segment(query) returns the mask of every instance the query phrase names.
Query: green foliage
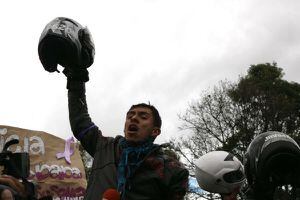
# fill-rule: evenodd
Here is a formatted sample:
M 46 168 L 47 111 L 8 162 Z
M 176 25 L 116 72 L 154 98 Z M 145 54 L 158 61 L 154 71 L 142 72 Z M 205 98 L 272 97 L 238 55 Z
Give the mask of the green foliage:
M 236 119 L 236 126 L 237 124 L 241 136 L 250 134 L 252 139 L 257 134 L 271 130 L 284 132 L 288 134 L 292 137 L 299 143 L 300 107 L 300 84 L 291 82 L 282 79 L 283 75 L 282 69 L 277 67 L 276 63 L 271 64 L 267 63 L 265 64 L 253 65 L 249 68 L 248 73 L 245 77 L 240 78 L 238 84 L 233 88 L 229 90 L 228 94 L 232 100 L 242 108 L 243 115 L 250 116 L 249 120 L 245 121 L 242 116 Z
M 237 83 L 233 83 L 228 81 L 222 81 L 212 89 L 205 92 L 195 101 L 190 104 L 184 114 L 178 116 L 183 123 L 179 129 L 188 131 L 189 135 L 181 138 L 173 143 L 174 149 L 184 157 L 191 174 L 193 175 L 194 171 L 193 161 L 202 155 L 210 151 L 217 150 L 225 150 L 233 153 L 241 160 L 243 155 L 252 139 L 259 134 L 270 130 L 283 132 L 291 136 L 299 145 L 300 141 L 300 84 L 293 82 L 289 82 L 283 79 L 284 74 L 282 69 L 278 67 L 276 63 L 267 63 L 263 64 L 251 65 L 246 75 L 240 77 Z

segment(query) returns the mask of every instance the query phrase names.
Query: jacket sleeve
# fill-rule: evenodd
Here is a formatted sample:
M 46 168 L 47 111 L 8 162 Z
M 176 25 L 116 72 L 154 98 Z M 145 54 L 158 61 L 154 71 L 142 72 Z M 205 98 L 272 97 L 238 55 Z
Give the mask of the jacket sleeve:
M 181 163 L 177 161 L 173 161 L 168 163 L 169 166 L 168 167 L 172 172 L 171 171 L 172 176 L 170 181 L 168 198 L 166 199 L 171 200 L 183 200 L 185 195 L 188 190 L 188 181 L 189 173 L 187 169 L 185 169 Z
M 97 142 L 102 135 L 101 131 L 98 128 L 92 121 L 89 115 L 86 101 L 85 90 L 85 84 L 81 82 L 73 81 L 68 81 L 67 85 L 68 91 L 68 97 L 69 119 L 71 128 L 74 136 L 78 139 L 85 150 L 92 156 L 94 156 L 96 148 Z

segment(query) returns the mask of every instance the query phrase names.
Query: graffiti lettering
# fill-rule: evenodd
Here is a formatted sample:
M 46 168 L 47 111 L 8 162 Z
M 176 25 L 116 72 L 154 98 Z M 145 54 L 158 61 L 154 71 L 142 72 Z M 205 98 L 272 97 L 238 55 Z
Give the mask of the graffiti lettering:
M 74 178 L 74 179 L 78 179 L 82 178 L 82 174 L 78 168 L 74 167 L 73 168 L 69 167 L 62 166 L 56 165 L 51 165 L 43 164 L 41 165 L 35 165 L 35 172 L 31 171 L 31 174 L 30 179 L 33 179 L 35 176 L 38 181 L 44 180 L 48 178 L 56 179 L 60 180 Z
M 85 198 L 82 196 L 80 197 L 59 197 L 52 199 L 55 200 L 82 200 Z
M 51 196 L 55 198 L 52 199 L 61 200 L 80 200 L 84 197 L 86 189 L 83 187 L 73 187 L 69 186 L 65 187 L 56 186 L 52 185 L 47 189 L 42 189 L 41 187 L 37 186 L 37 192 L 39 197 L 47 196 Z
M 23 140 L 23 149 L 20 145 L 16 145 L 13 149 L 11 148 L 9 149 L 13 152 L 27 152 L 33 155 L 37 155 L 39 154 L 44 155 L 45 153 L 45 148 L 43 140 L 40 137 L 36 136 L 33 136 L 29 137 L 24 137 Z M 13 139 L 17 139 L 20 140 L 21 145 L 22 144 L 22 142 L 17 134 L 9 135 L 11 136 L 5 137 L 5 136 L 7 133 L 7 129 L 5 128 L 1 128 L 0 131 L 0 149 L 2 152 L 5 143 Z
M 49 188 L 54 192 L 54 196 L 65 197 L 73 197 L 84 196 L 85 192 L 85 188 L 81 187 L 74 188 L 70 187 L 66 187 L 62 188 L 54 185 Z

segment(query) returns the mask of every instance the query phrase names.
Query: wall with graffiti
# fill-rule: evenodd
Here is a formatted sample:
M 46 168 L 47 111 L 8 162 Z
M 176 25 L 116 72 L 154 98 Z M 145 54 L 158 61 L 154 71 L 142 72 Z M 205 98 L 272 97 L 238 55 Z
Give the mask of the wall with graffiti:
M 86 186 L 86 181 L 84 168 L 79 151 L 78 144 L 74 142 L 73 136 L 66 140 L 57 137 L 46 132 L 29 130 L 15 127 L 0 125 L 0 150 L 1 152 L 6 142 L 12 139 L 19 139 L 19 144 L 12 145 L 9 150 L 13 152 L 28 152 L 30 156 L 30 173 L 29 180 L 30 180 L 36 183 L 37 191 L 39 197 L 50 195 L 54 197 L 55 200 L 71 199 L 78 200 L 83 199 Z

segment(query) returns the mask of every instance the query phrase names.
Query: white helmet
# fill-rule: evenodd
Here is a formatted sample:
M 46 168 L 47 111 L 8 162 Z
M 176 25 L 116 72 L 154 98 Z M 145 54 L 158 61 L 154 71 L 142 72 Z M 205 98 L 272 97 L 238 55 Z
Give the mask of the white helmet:
M 196 166 L 195 172 L 196 178 L 198 183 L 201 188 L 209 192 L 216 193 L 224 194 L 228 194 L 234 191 L 234 189 L 239 188 L 243 185 L 244 181 L 245 181 L 244 168 L 241 162 L 234 156 L 230 153 L 223 151 L 212 151 L 202 156 L 194 162 Z

